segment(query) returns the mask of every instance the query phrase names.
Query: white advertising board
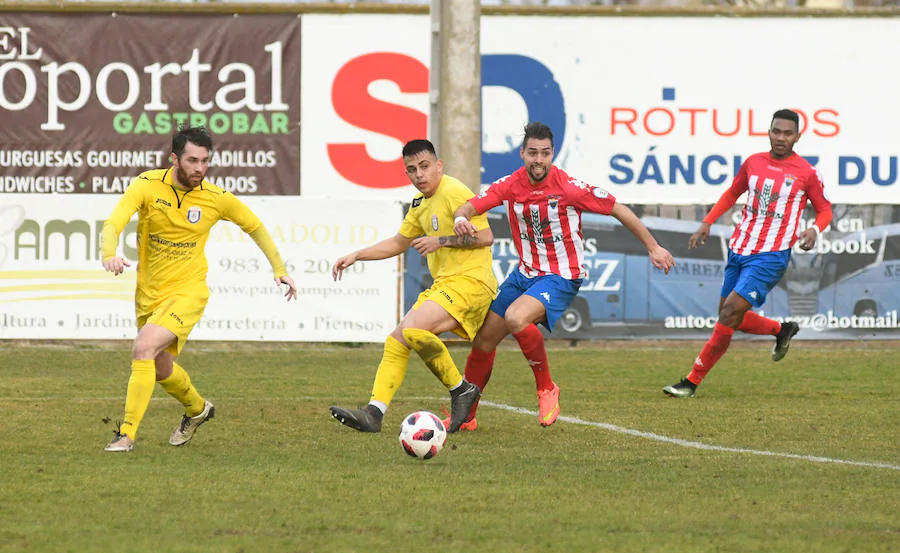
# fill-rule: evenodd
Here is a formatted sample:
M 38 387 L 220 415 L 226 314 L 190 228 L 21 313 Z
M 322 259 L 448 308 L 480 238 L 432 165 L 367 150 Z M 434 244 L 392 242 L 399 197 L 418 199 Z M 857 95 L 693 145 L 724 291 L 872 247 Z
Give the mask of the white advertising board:
M 267 225 L 299 289 L 299 302 L 285 302 L 282 289 L 275 285 L 269 264 L 254 242 L 231 222 L 221 222 L 213 228 L 206 249 L 210 298 L 205 314 L 190 336 L 192 340 L 335 341 L 381 342 L 398 321 L 399 261 L 359 262 L 345 272 L 342 281 L 332 281 L 330 264 L 340 256 L 395 234 L 403 215 L 401 205 L 390 200 L 370 201 L 285 197 L 251 197 L 242 199 Z M 113 196 L 19 195 L 0 196 L 0 339 L 131 339 L 135 334 L 133 294 L 136 262 L 134 220 L 120 241 L 120 254 L 132 261 L 132 267 L 117 277 L 102 270 L 98 242 L 103 223 L 119 199 Z
M 625 203 L 712 204 L 727 186 L 744 158 L 769 148 L 766 132 L 773 112 L 784 107 L 799 110 L 803 135 L 795 150 L 818 165 L 833 203 L 900 203 L 900 149 L 892 131 L 900 121 L 900 76 L 892 69 L 900 44 L 900 18 L 739 18 L 486 16 L 482 18 L 483 182 L 488 183 L 518 168 L 523 125 L 531 119 L 547 123 L 556 134 L 557 164 L 578 178 L 607 188 Z M 427 135 L 429 40 L 428 15 L 312 15 L 303 16 L 302 93 L 301 114 L 305 130 L 301 145 L 301 194 L 352 197 L 363 195 L 408 199 L 412 191 L 403 175 L 399 152 L 403 141 Z

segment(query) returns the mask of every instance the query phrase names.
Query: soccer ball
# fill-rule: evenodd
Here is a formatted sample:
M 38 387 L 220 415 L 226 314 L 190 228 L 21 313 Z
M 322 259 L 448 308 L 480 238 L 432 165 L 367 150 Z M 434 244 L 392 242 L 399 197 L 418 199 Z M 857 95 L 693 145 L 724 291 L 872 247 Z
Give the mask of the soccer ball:
M 431 459 L 439 453 L 445 443 L 447 432 L 441 420 L 433 413 L 426 411 L 417 411 L 404 418 L 399 435 L 400 444 L 408 455 L 424 460 Z

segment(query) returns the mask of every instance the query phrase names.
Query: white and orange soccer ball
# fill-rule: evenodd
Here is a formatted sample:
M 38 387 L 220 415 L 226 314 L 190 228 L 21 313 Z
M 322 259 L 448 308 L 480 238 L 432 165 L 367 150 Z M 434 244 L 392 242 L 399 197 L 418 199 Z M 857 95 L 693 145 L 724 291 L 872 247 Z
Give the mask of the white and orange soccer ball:
M 440 452 L 446 440 L 447 432 L 441 420 L 433 413 L 426 411 L 417 411 L 405 417 L 401 426 L 399 437 L 400 444 L 408 455 L 424 460 L 433 458 Z

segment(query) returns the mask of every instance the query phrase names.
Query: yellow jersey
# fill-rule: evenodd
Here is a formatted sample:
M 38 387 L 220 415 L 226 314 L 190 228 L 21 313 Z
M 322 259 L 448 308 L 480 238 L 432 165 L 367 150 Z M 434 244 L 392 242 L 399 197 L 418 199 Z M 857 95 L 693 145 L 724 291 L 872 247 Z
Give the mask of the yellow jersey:
M 262 226 L 261 220 L 234 195 L 204 180 L 193 190 L 185 190 L 173 183 L 173 168 L 147 171 L 135 178 L 127 189 L 106 223 L 114 227 L 117 239 L 134 213 L 138 212 L 137 244 L 138 254 L 136 303 L 148 306 L 179 290 L 205 291 L 208 297 L 206 278 L 208 267 L 204 249 L 212 227 L 220 220 L 232 221 L 248 234 Z M 116 255 L 117 240 L 105 240 L 101 247 L 104 260 Z
M 448 175 L 444 175 L 434 194 L 429 199 L 420 193 L 414 197 L 398 233 L 410 239 L 422 236 L 454 236 L 454 226 L 453 215 L 456 209 L 475 196 L 474 193 L 459 180 Z M 469 248 L 443 247 L 427 256 L 428 268 L 436 284 L 443 278 L 451 276 L 468 276 L 481 282 L 495 291 L 497 287 L 497 282 L 492 269 L 492 256 L 490 247 Z M 490 228 L 485 214 L 473 216 L 471 222 L 478 230 Z

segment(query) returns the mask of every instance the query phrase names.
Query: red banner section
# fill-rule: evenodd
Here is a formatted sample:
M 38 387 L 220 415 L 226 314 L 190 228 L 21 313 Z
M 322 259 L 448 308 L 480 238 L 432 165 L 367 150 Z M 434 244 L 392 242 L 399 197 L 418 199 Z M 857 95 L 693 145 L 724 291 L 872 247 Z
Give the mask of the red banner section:
M 0 13 L 0 189 L 0 193 L 122 193 L 133 177 L 145 170 L 168 165 L 172 137 L 180 125 L 205 125 L 216 140 L 208 180 L 234 193 L 249 195 L 299 195 L 300 45 L 300 20 L 294 15 L 161 15 Z

